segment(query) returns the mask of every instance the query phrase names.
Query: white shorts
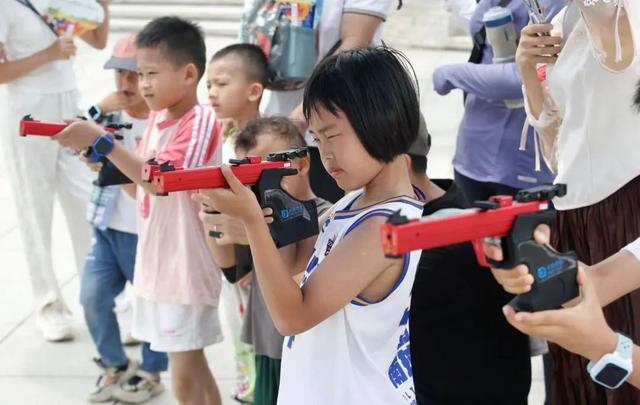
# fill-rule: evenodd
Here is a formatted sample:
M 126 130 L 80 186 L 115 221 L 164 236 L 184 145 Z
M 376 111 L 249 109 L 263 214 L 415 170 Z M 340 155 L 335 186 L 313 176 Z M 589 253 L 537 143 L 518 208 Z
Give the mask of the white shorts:
M 217 307 L 201 305 L 184 305 L 172 303 L 166 303 L 152 302 L 136 296 L 134 304 L 132 334 L 137 339 L 149 343 L 152 350 L 160 352 L 180 352 L 203 349 L 208 346 L 223 341 L 223 336 Z

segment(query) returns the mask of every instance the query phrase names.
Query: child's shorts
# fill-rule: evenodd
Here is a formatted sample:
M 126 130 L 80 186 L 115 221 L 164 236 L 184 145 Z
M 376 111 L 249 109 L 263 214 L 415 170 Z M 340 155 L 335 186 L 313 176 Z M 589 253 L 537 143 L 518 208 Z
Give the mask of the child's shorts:
M 152 350 L 160 352 L 179 352 L 203 349 L 208 346 L 223 341 L 223 336 L 217 307 L 201 305 L 184 305 L 172 303 L 166 303 L 152 302 L 136 296 L 134 306 L 132 332 L 133 337 L 142 341 L 149 342 Z

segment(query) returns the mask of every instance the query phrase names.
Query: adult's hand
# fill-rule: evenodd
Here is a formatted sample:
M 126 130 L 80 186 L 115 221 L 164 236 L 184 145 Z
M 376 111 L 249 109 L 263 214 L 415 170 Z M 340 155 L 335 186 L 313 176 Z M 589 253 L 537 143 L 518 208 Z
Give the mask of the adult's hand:
M 570 351 L 591 360 L 598 360 L 605 354 L 613 351 L 616 347 L 617 337 L 615 333 L 608 325 L 604 317 L 593 282 L 581 266 L 578 271 L 577 280 L 581 288 L 581 298 L 575 306 L 569 308 L 533 313 L 520 312 L 516 313 L 513 308 L 506 306 L 502 309 L 508 322 L 517 329 L 528 335 L 544 337 Z
M 550 33 L 553 28 L 553 24 L 531 24 L 524 27 L 521 32 L 521 35 L 516 54 L 516 61 L 521 72 L 522 73 L 529 71 L 536 71 L 536 64 L 554 64 L 562 48 L 561 45 L 563 39 L 559 36 L 545 36 L 540 34 L 546 33 Z
M 68 59 L 76 55 L 77 48 L 72 39 L 68 38 L 61 37 L 56 40 L 52 45 L 47 48 L 46 52 L 49 59 L 51 61 Z

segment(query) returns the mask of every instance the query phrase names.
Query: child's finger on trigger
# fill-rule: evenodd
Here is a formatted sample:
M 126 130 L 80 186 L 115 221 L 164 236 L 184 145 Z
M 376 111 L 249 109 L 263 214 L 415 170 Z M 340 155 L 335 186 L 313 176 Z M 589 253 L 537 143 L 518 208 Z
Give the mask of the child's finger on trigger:
M 203 194 L 202 190 L 197 193 L 195 193 L 191 194 L 191 199 L 195 202 L 199 203 L 204 207 L 202 208 L 206 207 L 208 208 L 212 206 L 212 202 L 210 197 L 207 195 Z
M 272 216 L 273 214 L 273 209 L 269 207 L 265 208 L 263 208 L 263 215 L 266 216 Z
M 487 257 L 496 261 L 503 261 L 503 254 L 499 239 L 493 238 L 485 238 L 484 243 L 484 252 Z
M 226 180 L 229 185 L 231 190 L 235 193 L 243 189 L 244 185 L 240 182 L 232 171 L 230 166 L 227 164 L 221 165 L 221 171 Z

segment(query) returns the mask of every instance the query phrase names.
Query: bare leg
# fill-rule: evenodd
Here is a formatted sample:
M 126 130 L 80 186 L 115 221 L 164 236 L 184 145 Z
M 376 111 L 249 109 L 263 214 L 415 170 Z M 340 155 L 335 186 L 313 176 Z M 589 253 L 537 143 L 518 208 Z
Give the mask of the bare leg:
M 172 385 L 174 394 L 180 405 L 221 405 L 221 396 L 215 380 L 210 370 L 203 350 L 195 350 L 195 351 L 171 353 L 169 354 L 172 379 Z

